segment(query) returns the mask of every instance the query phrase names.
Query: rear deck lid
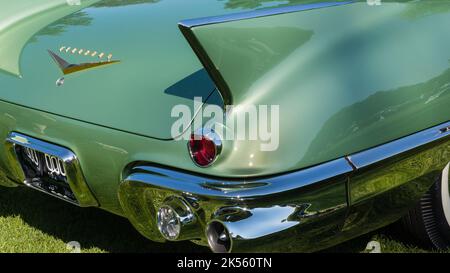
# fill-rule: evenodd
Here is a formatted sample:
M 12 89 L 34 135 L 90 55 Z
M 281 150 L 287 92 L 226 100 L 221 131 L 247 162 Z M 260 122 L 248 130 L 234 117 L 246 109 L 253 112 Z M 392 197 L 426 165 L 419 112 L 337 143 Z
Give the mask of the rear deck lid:
M 0 11 L 0 100 L 69 118 L 145 136 L 161 139 L 172 139 L 171 128 L 173 123 L 178 117 L 171 117 L 172 108 L 177 105 L 184 105 L 189 107 L 192 117 L 201 104 L 194 105 L 194 97 L 201 97 L 204 101 L 215 91 L 215 86 L 186 42 L 177 25 L 180 20 L 193 17 L 224 13 L 224 3 L 209 0 L 191 1 L 178 0 L 160 1 L 97 1 L 93 0 L 81 1 L 81 5 L 77 5 L 77 1 L 55 0 L 17 0 L 15 1 L 2 1 Z M 48 49 L 70 64 L 107 61 L 109 57 L 120 62 L 65 75 L 50 55 Z M 64 85 L 57 86 L 56 81 L 64 76 Z

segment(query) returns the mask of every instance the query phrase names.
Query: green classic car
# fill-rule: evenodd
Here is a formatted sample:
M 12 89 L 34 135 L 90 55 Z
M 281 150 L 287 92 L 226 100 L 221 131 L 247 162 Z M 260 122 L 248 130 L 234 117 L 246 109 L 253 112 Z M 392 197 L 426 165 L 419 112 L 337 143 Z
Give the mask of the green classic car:
M 326 248 L 398 221 L 421 242 L 436 248 L 448 248 L 450 244 L 450 198 L 449 187 L 450 129 L 450 0 L 366 0 L 362 1 L 274 0 L 0 0 L 0 140 L 0 184 L 7 187 L 26 186 L 81 207 L 97 207 L 127 218 L 136 229 L 148 239 L 159 242 L 188 240 L 211 248 L 215 252 L 309 252 Z

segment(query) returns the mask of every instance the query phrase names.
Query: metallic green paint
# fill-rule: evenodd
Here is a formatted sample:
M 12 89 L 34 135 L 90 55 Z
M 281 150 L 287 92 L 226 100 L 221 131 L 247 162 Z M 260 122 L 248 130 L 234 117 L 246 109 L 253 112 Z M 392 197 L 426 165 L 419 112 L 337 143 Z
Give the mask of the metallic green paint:
M 235 100 L 240 103 L 281 104 L 280 149 L 274 152 L 261 152 L 256 141 L 225 142 L 223 154 L 213 167 L 203 170 L 196 168 L 188 158 L 184 162 L 172 161 L 167 165 L 214 175 L 233 176 L 253 176 L 284 172 L 301 168 L 374 146 L 447 120 L 450 115 L 448 86 L 450 78 L 448 72 L 450 55 L 448 35 L 441 35 L 450 19 L 450 10 L 447 4 L 425 1 L 416 3 L 385 3 L 380 7 L 371 7 L 362 3 L 215 25 L 195 30 L 208 42 L 219 47 L 227 45 L 227 36 L 235 38 L 238 44 L 228 44 L 239 58 L 250 58 L 251 62 L 240 62 L 239 66 L 251 72 L 241 74 L 247 81 L 236 83 Z M 200 93 L 209 94 L 212 86 L 202 69 L 197 74 L 199 80 L 183 85 L 183 78 L 202 68 L 175 25 L 179 19 L 232 12 L 225 11 L 222 3 L 207 0 L 198 6 L 183 4 L 188 1 L 165 1 L 128 6 L 104 7 L 110 1 L 102 1 L 100 7 L 92 7 L 49 26 L 37 34 L 26 47 L 22 55 L 23 79 L 0 73 L 0 96 L 3 100 L 112 128 L 158 138 L 170 138 L 169 129 L 173 120 L 170 116 L 171 106 L 178 103 L 192 105 L 192 96 Z M 58 89 L 54 83 L 60 73 L 46 52 L 48 47 L 56 48 L 63 44 L 90 48 L 109 49 L 124 62 L 109 68 L 83 72 L 68 79 L 64 87 Z M 257 59 L 263 56 L 245 42 L 245 34 L 254 37 L 254 43 L 274 52 L 265 63 Z M 167 15 L 175 4 L 183 5 L 183 14 Z M 115 22 L 118 15 L 130 18 L 126 25 Z M 65 28 L 65 32 L 51 32 L 57 26 Z M 230 55 L 231 62 L 222 64 L 231 66 L 238 60 Z M 199 81 L 201 92 L 192 91 Z M 132 33 L 125 30 L 125 25 L 136 29 Z M 183 96 L 186 89 L 190 99 L 172 95 Z M 397 39 L 397 32 L 402 34 L 402 40 Z M 184 155 L 185 150 L 181 149 L 176 153 Z M 47 137 L 41 133 L 35 137 Z M 60 138 L 68 141 L 68 135 Z M 268 39 L 269 35 L 278 39 Z
M 412 3 L 384 3 L 379 7 L 370 7 L 365 2 L 213 25 L 194 29 L 231 86 L 236 104 L 279 104 L 281 113 L 280 148 L 273 152 L 261 152 L 257 141 L 224 142 L 224 151 L 214 167 L 204 170 L 193 169 L 191 162 L 171 166 L 227 176 L 253 176 L 284 172 L 299 169 L 372 147 L 448 120 L 450 115 L 448 86 L 449 80 L 450 39 L 446 32 L 446 27 L 450 21 L 450 2 L 419 1 Z M 171 108 L 178 104 L 186 104 L 194 113 L 193 96 L 202 96 L 205 100 L 213 91 L 213 85 L 176 26 L 181 19 L 224 14 L 235 12 L 219 1 L 202 0 L 194 5 L 189 1 L 169 0 L 135 5 L 113 5 L 114 1 L 102 1 L 91 7 L 51 24 L 35 35 L 25 47 L 22 54 L 22 79 L 0 73 L 0 99 L 9 102 L 101 126 L 152 138 L 171 140 L 170 129 L 176 118 L 170 115 Z M 57 49 L 62 45 L 111 52 L 124 62 L 113 66 L 69 75 L 63 87 L 56 87 L 55 81 L 61 74 L 47 54 L 47 49 Z M 56 8 L 19 23 L 36 20 L 52 21 Z M 293 1 L 288 4 L 312 3 L 321 1 Z M 71 60 L 78 61 L 84 57 L 74 56 Z M 127 23 L 116 20 L 120 15 Z M 173 12 L 174 5 L 182 12 Z M 236 111 L 228 116 L 235 119 Z M 54 31 L 61 27 L 65 31 Z
M 15 1 L 1 0 L 0 18 L 0 71 L 4 71 L 17 76 L 21 76 L 20 65 L 20 58 L 23 48 L 32 36 L 50 23 L 56 20 L 78 11 L 94 3 L 99 0 L 82 1 L 82 5 L 76 5 L 72 6 L 67 4 L 66 0 L 40 0 L 39 2 L 34 0 L 17 0 Z M 46 16 L 39 16 L 44 13 Z
M 40 10 L 33 16 L 18 20 L 4 31 L 16 34 L 13 45 L 0 51 L 9 58 L 0 62 L 17 59 L 19 50 L 24 46 L 20 60 L 20 78 L 7 74 L 0 74 L 0 98 L 5 101 L 95 124 L 160 139 L 171 139 L 171 127 L 176 118 L 171 117 L 172 106 L 180 104 L 187 105 L 194 114 L 193 96 L 199 96 L 206 100 L 216 87 L 203 71 L 201 66 L 177 28 L 177 22 L 187 16 L 200 16 L 208 14 L 206 9 L 195 10 L 185 1 L 172 1 L 156 3 L 148 0 L 142 4 L 126 6 L 128 1 L 124 1 L 121 6 L 114 6 L 115 1 L 101 1 L 101 6 L 84 9 L 80 12 L 74 13 L 74 7 L 62 4 L 47 10 Z M 55 81 L 63 75 L 48 54 L 47 50 L 57 51 L 63 46 L 113 54 L 122 63 L 65 76 L 64 86 L 56 86 Z M 90 62 L 92 58 L 82 55 L 65 53 L 60 56 L 72 63 Z M 174 4 L 187 11 L 181 14 L 170 12 Z M 10 73 L 19 73 L 14 69 L 10 69 Z M 40 30 L 36 27 L 50 25 Z M 91 4 L 96 1 L 81 1 Z M 7 6 L 14 6 L 13 2 L 9 2 Z M 107 6 L 108 2 L 112 3 L 112 7 Z M 66 1 L 52 0 L 61 3 Z M 23 33 L 15 29 L 23 29 Z M 196 81 L 188 81 L 192 77 Z

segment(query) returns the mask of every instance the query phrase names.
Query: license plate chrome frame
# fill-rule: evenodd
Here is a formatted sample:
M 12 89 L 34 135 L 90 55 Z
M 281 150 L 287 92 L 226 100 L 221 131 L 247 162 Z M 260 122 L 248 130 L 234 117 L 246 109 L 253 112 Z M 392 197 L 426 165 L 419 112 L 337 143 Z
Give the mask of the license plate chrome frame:
M 10 167 L 17 181 L 21 181 L 24 185 L 75 205 L 83 207 L 98 206 L 98 203 L 96 199 L 89 188 L 83 175 L 79 161 L 75 154 L 69 149 L 16 132 L 11 132 L 6 139 L 6 149 L 8 153 L 8 159 Z M 66 181 L 75 197 L 76 201 L 74 201 L 36 186 L 31 183 L 30 182 L 31 177 L 27 177 L 25 170 L 23 169 L 21 161 L 17 152 L 21 148 L 33 150 L 61 161 L 64 169 Z

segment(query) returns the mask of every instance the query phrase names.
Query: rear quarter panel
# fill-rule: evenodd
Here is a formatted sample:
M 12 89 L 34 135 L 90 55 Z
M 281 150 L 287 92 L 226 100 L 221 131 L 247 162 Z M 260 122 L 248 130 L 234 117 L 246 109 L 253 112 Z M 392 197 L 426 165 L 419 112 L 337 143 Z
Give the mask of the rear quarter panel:
M 190 29 L 198 44 L 204 51 L 212 74 L 219 74 L 225 84 L 218 88 L 228 89 L 232 97 L 233 104 L 280 105 L 280 145 L 278 150 L 270 153 L 258 151 L 259 145 L 237 144 L 241 153 L 231 154 L 227 162 L 243 162 L 237 158 L 246 153 L 260 159 L 258 166 L 289 170 L 302 168 L 367 149 L 402 137 L 447 121 L 450 116 L 450 37 L 447 32 L 450 21 L 450 1 L 383 2 L 381 6 L 372 6 L 363 1 L 347 4 L 233 21 L 228 17 L 222 22 L 199 24 Z M 231 120 L 241 113 L 234 111 L 229 116 Z

